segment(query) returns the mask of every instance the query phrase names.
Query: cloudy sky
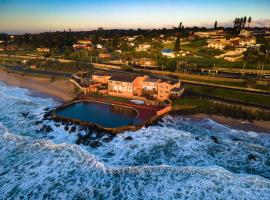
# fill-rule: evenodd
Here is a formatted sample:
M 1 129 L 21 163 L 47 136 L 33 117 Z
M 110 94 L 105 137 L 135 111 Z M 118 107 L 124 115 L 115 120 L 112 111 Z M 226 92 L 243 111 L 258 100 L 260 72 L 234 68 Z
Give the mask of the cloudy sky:
M 38 0 L 0 0 L 0 32 L 10 32 L 17 33 L 62 30 L 70 28 L 73 30 L 91 30 L 99 27 L 108 28 L 156 28 L 177 26 L 181 20 L 185 26 L 212 26 L 216 20 L 222 25 L 230 26 L 235 17 L 250 16 L 255 20 L 253 25 L 270 26 L 270 0 L 96 0 L 48 0 L 44 1 Z

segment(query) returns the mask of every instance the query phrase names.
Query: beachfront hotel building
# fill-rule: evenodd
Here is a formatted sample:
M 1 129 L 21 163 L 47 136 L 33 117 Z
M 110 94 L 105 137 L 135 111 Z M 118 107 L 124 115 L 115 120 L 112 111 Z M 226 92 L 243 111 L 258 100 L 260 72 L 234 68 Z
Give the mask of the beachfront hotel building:
M 95 71 L 92 75 L 92 81 L 95 83 L 108 84 L 109 79 L 112 77 L 113 73 L 112 73 L 108 71 L 107 71 L 97 70 L 99 71 Z
M 123 73 L 116 73 L 109 79 L 108 84 L 108 94 L 114 96 L 128 97 L 141 96 L 142 94 L 142 80 L 146 78 L 146 76 L 139 76 L 135 74 Z
M 162 101 L 169 99 L 172 97 L 174 98 L 178 97 L 182 94 L 183 90 L 181 87 L 181 83 L 179 80 L 167 79 L 153 78 L 145 75 L 141 75 L 132 73 L 122 72 L 116 72 L 102 71 L 100 70 L 95 72 L 92 76 L 92 83 L 89 87 L 93 89 L 90 90 L 99 92 L 98 88 L 94 90 L 93 87 L 107 84 L 108 87 L 107 92 L 108 95 L 128 98 L 141 99 L 147 97 L 151 97 L 152 99 L 156 99 Z

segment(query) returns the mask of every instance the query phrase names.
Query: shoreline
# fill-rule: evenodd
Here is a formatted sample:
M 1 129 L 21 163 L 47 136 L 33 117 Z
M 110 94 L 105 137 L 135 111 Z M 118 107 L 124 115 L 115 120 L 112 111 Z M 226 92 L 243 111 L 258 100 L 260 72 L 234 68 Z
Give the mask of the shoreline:
M 23 88 L 31 89 L 31 95 L 40 97 L 49 98 L 47 97 L 53 98 L 58 101 L 64 102 L 73 99 L 77 96 L 73 93 L 75 87 L 69 80 L 65 79 L 58 79 L 52 82 L 50 78 L 30 76 L 18 74 L 14 73 L 8 72 L 0 68 L 0 81 L 4 82 L 8 85 L 15 86 Z M 249 122 L 249 121 L 216 115 L 198 114 L 192 115 L 183 115 L 184 117 L 189 118 L 196 120 L 210 119 L 218 123 L 229 127 L 233 129 L 247 131 L 252 131 L 260 133 L 266 133 L 270 134 L 270 122 L 264 121 L 259 121 Z
M 240 119 L 235 119 L 230 117 L 226 117 L 218 115 L 199 114 L 195 114 L 193 115 L 187 115 L 184 117 L 190 118 L 196 120 L 210 119 L 217 123 L 228 127 L 236 130 L 240 130 L 244 131 L 249 132 L 263 133 L 270 134 L 270 122 L 268 121 L 258 121 L 250 122 L 246 120 Z
M 18 74 L 6 71 L 2 69 L 0 69 L 0 81 L 2 81 L 8 85 L 13 86 L 29 89 L 31 90 L 31 95 L 35 96 L 48 97 L 52 97 L 60 101 L 67 101 L 73 99 L 75 96 L 74 92 L 73 92 L 75 87 L 69 80 L 65 79 L 57 79 L 53 81 L 49 78 L 43 77 L 38 77 L 26 75 L 22 76 L 21 74 Z

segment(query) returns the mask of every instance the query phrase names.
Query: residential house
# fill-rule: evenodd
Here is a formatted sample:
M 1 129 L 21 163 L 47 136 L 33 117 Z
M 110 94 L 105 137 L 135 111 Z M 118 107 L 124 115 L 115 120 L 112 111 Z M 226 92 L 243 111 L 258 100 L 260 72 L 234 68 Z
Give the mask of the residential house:
M 241 40 L 239 46 L 242 47 L 251 47 L 256 46 L 257 43 L 256 38 L 257 37 L 249 37 L 251 38 L 246 38 Z
M 100 70 L 96 71 L 92 74 L 92 81 L 95 82 L 103 84 L 108 84 L 109 79 L 111 78 L 114 73 L 109 71 L 105 71 Z
M 225 53 L 214 57 L 217 58 L 223 58 L 225 60 L 232 62 L 238 61 L 243 58 L 243 54 L 246 50 L 247 52 L 247 48 L 235 48 L 237 49 L 230 51 L 228 51 Z
M 213 31 L 197 32 L 194 33 L 194 37 L 195 36 L 199 38 L 223 38 L 225 35 L 223 30 L 215 30 Z
M 101 59 L 111 59 L 112 57 L 112 55 L 108 53 L 101 53 L 97 56 Z
M 5 50 L 10 51 L 17 51 L 19 49 L 15 46 L 8 46 L 8 48 L 7 46 Z
M 153 98 L 157 98 L 158 88 L 158 84 L 160 81 L 160 80 L 155 78 L 147 77 L 143 82 L 143 87 L 142 85 L 143 91 L 144 92 L 142 92 L 144 96 L 148 96 Z
M 130 45 L 128 46 L 134 47 L 135 45 L 136 44 L 131 42 L 127 44 Z
M 37 50 L 36 48 L 37 52 L 47 53 L 51 50 L 48 48 L 37 48 Z
M 93 45 L 91 40 L 78 40 L 77 43 L 73 44 L 74 51 L 75 50 L 87 50 L 89 51 L 93 49 Z
M 169 49 L 163 49 L 161 52 L 162 55 L 169 58 L 175 58 L 175 54 L 173 50 Z
M 151 45 L 149 44 L 140 44 L 136 49 L 136 51 L 140 52 L 145 51 L 146 51 L 151 48 Z
M 103 47 L 103 45 L 99 44 L 97 44 L 96 47 L 98 49 L 102 49 Z
M 184 88 L 180 87 L 175 87 L 173 88 L 172 88 L 170 92 L 171 92 L 170 97 L 172 99 L 180 97 L 183 93 L 184 92 Z
M 240 32 L 239 36 L 246 38 L 248 38 L 252 36 L 252 32 L 245 29 L 242 29 Z
M 228 47 L 234 47 L 239 46 L 239 44 L 240 38 L 229 39 L 229 40 L 223 38 L 221 39 L 211 39 L 207 40 L 208 44 L 207 47 L 210 48 L 221 50 L 223 50 L 227 48 Z
M 178 97 L 183 93 L 183 88 L 180 88 L 180 81 L 178 80 L 166 79 L 152 78 L 145 75 L 142 75 L 124 72 L 120 72 L 116 73 L 109 71 L 102 71 L 100 70 L 95 72 L 92 76 L 92 80 L 89 86 L 89 91 L 99 92 L 103 92 L 110 95 L 128 98 L 138 98 L 149 97 L 163 101 L 170 98 Z M 108 84 L 108 89 L 104 85 Z
M 176 88 L 180 88 L 181 84 L 179 80 L 173 80 L 169 79 L 171 80 L 160 80 L 160 82 L 158 84 L 158 88 L 157 99 L 163 101 L 170 98 L 172 89 Z
M 156 66 L 156 63 L 153 59 L 149 58 L 140 58 L 139 61 L 139 65 L 142 66 Z
M 140 96 L 139 91 L 136 90 L 141 87 L 141 83 L 140 82 L 145 78 L 147 77 L 143 76 L 138 76 L 137 74 L 125 73 L 116 73 L 118 74 L 114 74 L 109 80 L 108 82 L 108 86 L 109 92 L 108 90 L 109 95 L 116 96 L 120 96 L 124 97 L 131 98 L 134 96 Z
M 148 91 L 156 91 L 157 93 L 158 88 L 158 84 L 160 81 L 160 79 L 159 79 L 148 77 L 143 81 L 143 90 Z

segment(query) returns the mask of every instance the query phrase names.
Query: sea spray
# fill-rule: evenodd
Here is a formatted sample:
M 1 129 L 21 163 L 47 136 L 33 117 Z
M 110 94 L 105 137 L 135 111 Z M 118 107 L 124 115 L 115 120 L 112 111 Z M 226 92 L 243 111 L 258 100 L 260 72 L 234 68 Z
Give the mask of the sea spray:
M 64 125 L 48 120 L 39 122 L 46 111 L 43 109 L 55 107 L 58 103 L 49 98 L 32 97 L 29 91 L 25 89 L 7 86 L 0 82 L 0 199 L 154 199 L 221 199 L 270 199 L 270 166 L 269 162 L 270 136 L 266 134 L 258 134 L 235 130 L 216 123 L 208 119 L 202 120 L 194 120 L 179 116 L 167 116 L 159 124 L 133 132 L 126 132 L 115 137 L 109 141 L 104 141 L 93 133 L 93 138 L 101 143 L 100 147 L 95 148 L 85 145 L 76 145 L 78 134 L 89 134 L 78 127 L 74 133 L 65 132 Z M 46 133 L 39 130 L 44 124 L 52 127 L 53 131 Z

